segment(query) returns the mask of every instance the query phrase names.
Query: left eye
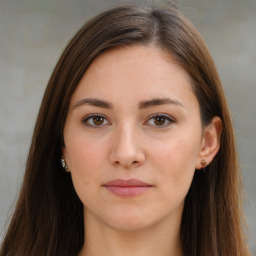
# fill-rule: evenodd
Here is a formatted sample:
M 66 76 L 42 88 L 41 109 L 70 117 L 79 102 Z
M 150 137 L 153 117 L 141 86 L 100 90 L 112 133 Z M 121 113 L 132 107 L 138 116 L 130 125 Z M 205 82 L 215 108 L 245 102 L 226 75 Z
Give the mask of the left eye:
M 86 117 L 81 121 L 85 124 L 85 125 L 96 128 L 100 127 L 104 125 L 108 125 L 109 123 L 105 117 L 101 115 L 90 115 Z
M 165 127 L 169 125 L 175 121 L 168 115 L 160 114 L 157 115 L 155 115 L 150 118 L 147 122 L 147 124 L 154 126 L 163 127 Z

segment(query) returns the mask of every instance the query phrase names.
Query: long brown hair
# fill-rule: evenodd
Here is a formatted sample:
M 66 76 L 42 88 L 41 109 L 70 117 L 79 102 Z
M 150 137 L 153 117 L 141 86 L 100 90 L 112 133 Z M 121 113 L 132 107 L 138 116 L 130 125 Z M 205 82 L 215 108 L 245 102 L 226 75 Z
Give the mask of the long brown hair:
M 71 96 L 84 73 L 95 58 L 104 51 L 116 47 L 124 47 L 134 44 L 153 45 L 165 51 L 190 74 L 192 87 L 200 105 L 202 125 L 208 125 L 214 116 L 220 116 L 223 126 L 219 152 L 203 174 L 196 171 L 189 192 L 186 197 L 181 226 L 180 239 L 184 256 L 241 256 L 250 255 L 246 245 L 241 221 L 242 213 L 241 205 L 240 180 L 232 125 L 226 101 L 220 80 L 213 61 L 200 35 L 192 25 L 173 4 L 163 7 L 157 7 L 146 4 L 130 4 L 116 7 L 102 13 L 90 21 L 78 32 L 65 49 L 51 76 L 44 95 L 36 124 L 27 162 L 26 170 L 22 187 L 13 216 L 1 248 L 0 256 L 28 256 L 32 255 L 41 256 L 66 256 L 77 255 L 82 247 L 84 240 L 83 206 L 76 194 L 69 174 L 64 172 L 60 164 L 61 150 L 63 143 L 63 128 Z

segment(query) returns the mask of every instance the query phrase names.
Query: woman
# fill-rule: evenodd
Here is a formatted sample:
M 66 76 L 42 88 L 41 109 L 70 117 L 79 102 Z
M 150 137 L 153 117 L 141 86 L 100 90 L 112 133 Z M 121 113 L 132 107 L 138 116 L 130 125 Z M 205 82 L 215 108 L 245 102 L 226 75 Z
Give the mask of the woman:
M 241 222 L 241 196 L 239 192 L 240 180 L 232 126 L 227 105 L 219 77 L 212 59 L 203 41 L 197 31 L 175 6 L 157 8 L 144 5 L 123 5 L 102 13 L 87 23 L 73 38 L 63 53 L 52 75 L 46 90 L 39 113 L 30 150 L 23 184 L 15 211 L 1 249 L 1 255 L 70 255 L 88 256 L 95 255 L 192 255 L 217 256 L 250 255 L 246 245 Z

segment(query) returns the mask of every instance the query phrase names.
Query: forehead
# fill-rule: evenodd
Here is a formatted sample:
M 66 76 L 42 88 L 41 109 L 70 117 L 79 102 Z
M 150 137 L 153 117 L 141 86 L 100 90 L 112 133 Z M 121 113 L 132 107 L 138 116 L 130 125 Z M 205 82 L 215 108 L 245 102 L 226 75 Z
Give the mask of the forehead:
M 189 75 L 182 67 L 173 61 L 171 56 L 161 49 L 151 46 L 150 47 L 138 45 L 121 48 L 113 49 L 106 52 L 97 57 L 89 67 L 79 83 L 72 97 L 71 101 L 79 100 L 82 97 L 98 97 L 106 99 L 110 101 L 124 101 L 128 100 L 139 101 L 154 97 L 166 97 L 168 96 L 179 97 L 182 102 L 188 98 L 195 97 L 192 88 Z

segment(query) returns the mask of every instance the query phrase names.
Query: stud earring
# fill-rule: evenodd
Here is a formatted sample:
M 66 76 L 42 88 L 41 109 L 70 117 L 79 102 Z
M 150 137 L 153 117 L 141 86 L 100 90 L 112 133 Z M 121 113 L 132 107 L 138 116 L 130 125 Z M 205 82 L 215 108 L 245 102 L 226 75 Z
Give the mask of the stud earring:
M 60 160 L 63 168 L 64 168 L 66 172 L 68 168 L 68 167 L 64 159 L 65 158 L 61 158 Z
M 207 162 L 203 159 L 201 161 L 201 165 L 205 168 L 207 166 Z

